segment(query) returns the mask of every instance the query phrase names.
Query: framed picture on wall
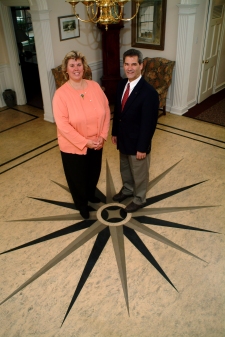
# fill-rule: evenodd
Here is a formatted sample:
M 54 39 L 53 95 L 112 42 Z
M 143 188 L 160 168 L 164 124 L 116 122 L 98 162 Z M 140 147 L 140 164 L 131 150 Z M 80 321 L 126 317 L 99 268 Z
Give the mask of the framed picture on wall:
M 76 16 L 72 15 L 70 15 L 66 16 L 58 17 L 59 33 L 60 37 L 60 41 L 80 37 L 79 21 Z
M 136 17 L 132 21 L 132 46 L 136 47 L 149 49 L 164 50 L 165 33 L 166 19 L 166 10 L 167 0 L 143 0 L 140 5 L 138 13 Z M 132 15 L 135 15 L 136 9 L 135 2 L 132 2 Z

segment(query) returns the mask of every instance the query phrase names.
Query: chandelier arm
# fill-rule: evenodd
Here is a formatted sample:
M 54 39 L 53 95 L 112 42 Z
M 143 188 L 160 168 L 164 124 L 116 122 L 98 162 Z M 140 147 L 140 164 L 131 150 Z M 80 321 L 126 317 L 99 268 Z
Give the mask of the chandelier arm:
M 81 22 L 88 23 L 93 22 L 90 20 L 86 20 L 82 19 L 78 16 L 74 15 L 78 18 L 77 19 L 81 21 Z
M 97 16 L 98 12 L 97 8 L 95 14 L 92 7 L 92 12 L 93 16 L 91 17 L 90 18 L 89 7 L 91 6 L 86 6 L 86 9 L 89 20 L 88 22 L 97 23 L 98 23 L 99 20 L 95 20 Z
M 118 12 L 116 8 L 115 6 L 114 8 L 114 16 L 116 20 L 121 20 L 123 13 L 124 6 L 120 6 L 120 11 L 119 15 Z
M 138 13 L 138 12 L 140 5 L 138 2 L 136 5 L 136 12 L 131 18 L 127 19 L 121 18 L 122 21 L 129 21 L 136 17 L 136 16 Z

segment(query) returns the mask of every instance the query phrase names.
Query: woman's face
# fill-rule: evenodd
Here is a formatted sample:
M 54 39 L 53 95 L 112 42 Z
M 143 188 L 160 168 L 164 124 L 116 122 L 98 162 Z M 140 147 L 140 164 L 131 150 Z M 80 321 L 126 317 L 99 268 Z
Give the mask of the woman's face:
M 75 59 L 69 59 L 67 66 L 67 71 L 69 78 L 70 79 L 74 81 L 78 81 L 79 82 L 83 78 L 84 70 L 83 64 L 81 60 L 82 59 L 73 60 Z

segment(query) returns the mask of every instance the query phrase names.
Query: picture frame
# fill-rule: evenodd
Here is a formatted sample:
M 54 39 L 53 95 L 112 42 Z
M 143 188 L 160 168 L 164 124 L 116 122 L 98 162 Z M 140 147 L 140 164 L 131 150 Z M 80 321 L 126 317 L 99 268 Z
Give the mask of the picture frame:
M 159 50 L 164 50 L 165 36 L 166 18 L 166 14 L 167 0 L 145 0 L 141 2 L 137 16 L 132 20 L 132 46 L 134 47 Z M 132 15 L 136 14 L 136 7 L 135 2 L 132 2 Z
M 79 21 L 75 15 L 70 15 L 66 16 L 58 17 L 58 23 L 59 29 L 60 41 L 62 41 L 74 38 L 80 37 L 80 34 Z

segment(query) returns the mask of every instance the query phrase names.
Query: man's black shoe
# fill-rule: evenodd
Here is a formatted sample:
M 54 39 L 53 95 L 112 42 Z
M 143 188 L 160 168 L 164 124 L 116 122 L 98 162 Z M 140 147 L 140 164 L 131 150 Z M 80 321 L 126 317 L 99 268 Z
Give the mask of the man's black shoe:
M 131 203 L 126 206 L 125 210 L 127 213 L 131 213 L 135 212 L 139 209 L 145 206 L 143 205 L 145 204 L 140 205 L 136 204 L 132 201 Z
M 132 195 L 125 195 L 122 193 L 122 189 L 120 192 L 114 195 L 112 199 L 117 202 L 120 202 L 128 198 L 134 196 Z

